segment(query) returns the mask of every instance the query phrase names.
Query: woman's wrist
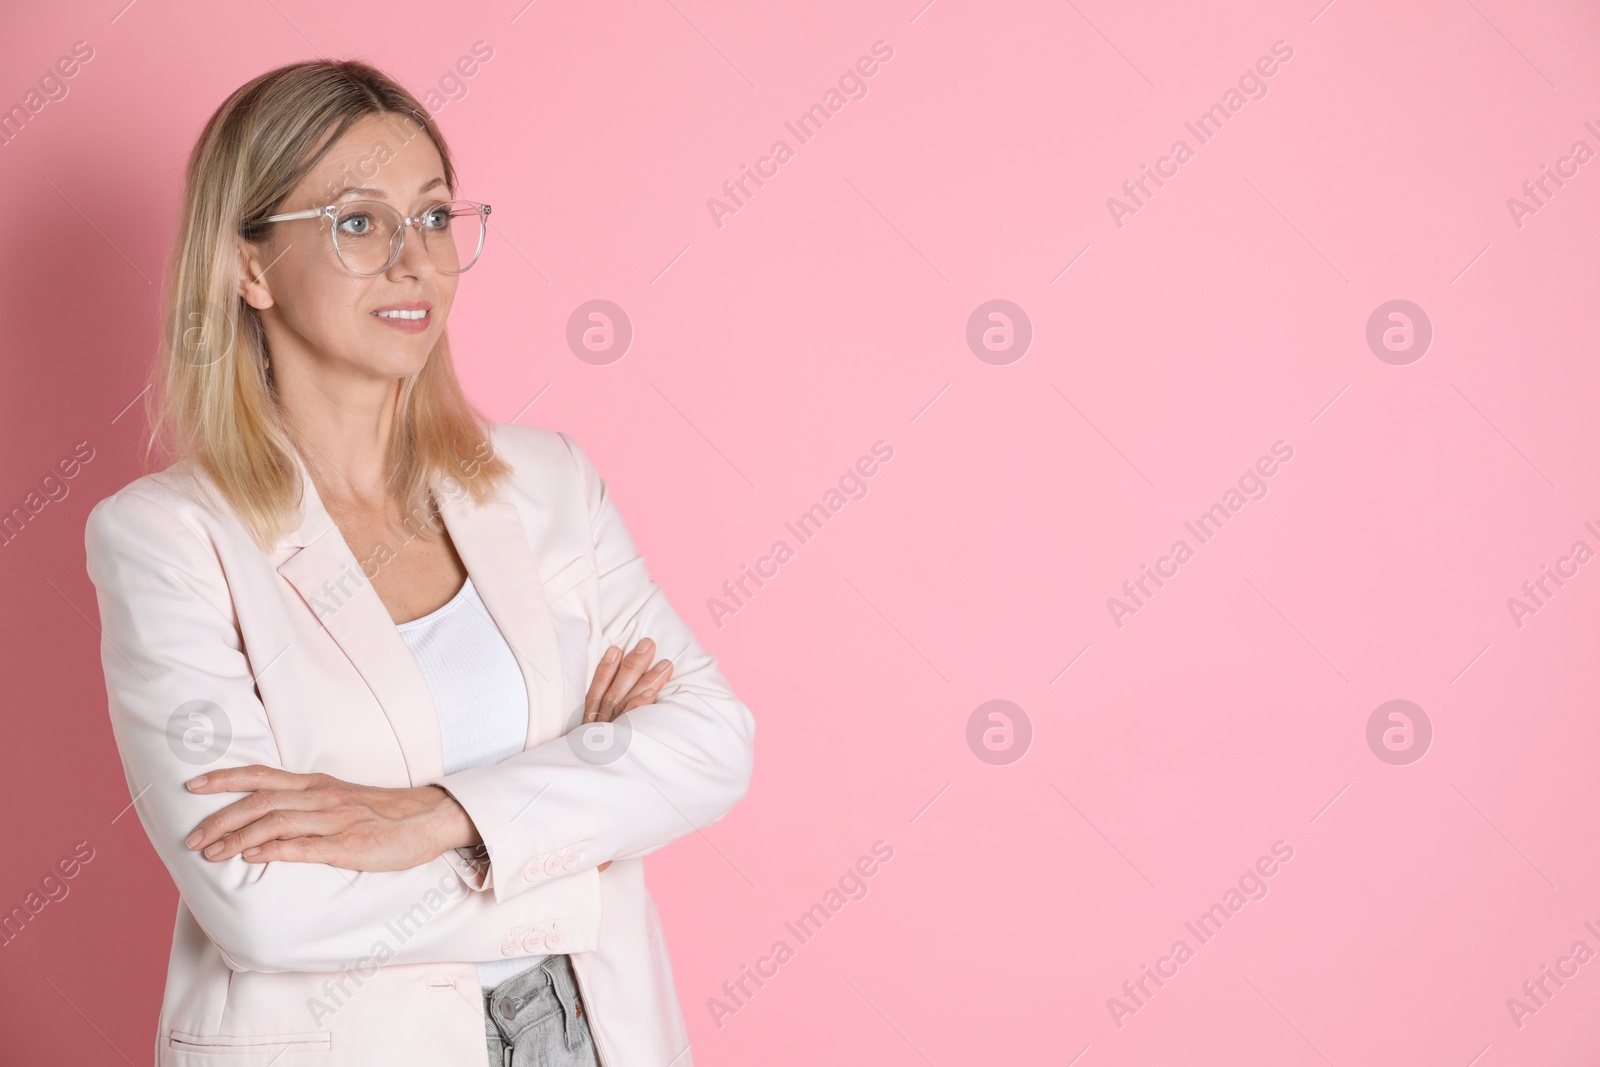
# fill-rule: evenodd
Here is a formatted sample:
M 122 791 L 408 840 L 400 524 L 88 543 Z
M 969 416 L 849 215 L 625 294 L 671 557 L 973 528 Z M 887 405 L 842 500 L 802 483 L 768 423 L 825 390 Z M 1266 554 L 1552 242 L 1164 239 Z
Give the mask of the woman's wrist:
M 462 805 L 443 786 L 431 785 L 424 788 L 438 793 L 437 806 L 434 811 L 432 822 L 435 844 L 440 855 L 451 849 L 463 849 L 483 846 L 481 835 Z

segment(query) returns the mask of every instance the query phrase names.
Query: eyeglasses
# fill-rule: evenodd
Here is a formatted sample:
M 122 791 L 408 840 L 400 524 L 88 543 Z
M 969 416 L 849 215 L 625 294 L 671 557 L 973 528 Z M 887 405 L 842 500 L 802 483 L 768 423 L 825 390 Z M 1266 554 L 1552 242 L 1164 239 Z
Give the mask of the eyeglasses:
M 407 227 L 416 226 L 436 267 L 444 274 L 461 274 L 477 261 L 484 243 L 491 206 L 458 199 L 431 205 L 418 217 L 405 217 L 385 202 L 358 200 L 313 209 L 271 216 L 261 221 L 268 223 L 328 217 L 335 251 L 340 263 L 355 275 L 370 276 L 385 273 L 401 256 Z

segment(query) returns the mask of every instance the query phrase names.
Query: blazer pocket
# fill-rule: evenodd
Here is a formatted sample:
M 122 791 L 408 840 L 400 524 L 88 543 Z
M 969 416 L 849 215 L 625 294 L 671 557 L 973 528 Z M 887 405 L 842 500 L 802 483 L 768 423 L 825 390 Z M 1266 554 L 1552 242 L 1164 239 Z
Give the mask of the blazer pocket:
M 595 573 L 593 565 L 587 556 L 580 556 L 561 567 L 542 583 L 547 602 L 552 602 Z
M 273 1054 L 274 1059 L 283 1052 L 314 1052 L 331 1050 L 331 1030 L 258 1035 L 196 1034 L 173 1030 L 169 1034 L 168 1048 L 194 1053 L 217 1054 Z

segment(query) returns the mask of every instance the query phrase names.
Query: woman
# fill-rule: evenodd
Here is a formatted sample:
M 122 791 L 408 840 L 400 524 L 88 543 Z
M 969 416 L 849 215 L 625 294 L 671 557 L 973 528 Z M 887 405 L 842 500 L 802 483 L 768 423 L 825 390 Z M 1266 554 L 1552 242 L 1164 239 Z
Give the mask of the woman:
M 456 175 L 443 138 L 423 106 L 388 77 L 360 63 L 319 61 L 281 67 L 243 86 L 211 117 L 188 162 L 181 231 L 168 274 L 168 319 L 152 438 L 168 439 L 178 461 L 96 504 L 86 524 L 87 567 L 99 598 L 110 715 L 137 813 L 181 894 L 156 1047 L 159 1065 L 229 1064 L 417 1065 L 527 1064 L 688 1065 L 687 1038 L 641 856 L 722 817 L 747 791 L 755 723 L 652 580 L 596 468 L 569 434 L 480 420 L 455 380 L 444 326 L 460 278 L 483 249 L 489 206 L 456 199 Z

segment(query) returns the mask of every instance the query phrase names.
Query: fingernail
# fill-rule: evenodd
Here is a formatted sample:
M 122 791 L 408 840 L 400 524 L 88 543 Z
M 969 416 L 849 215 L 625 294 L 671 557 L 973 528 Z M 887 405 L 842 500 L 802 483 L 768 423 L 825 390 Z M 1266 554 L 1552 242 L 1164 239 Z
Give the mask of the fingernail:
M 653 673 L 664 671 L 669 664 L 669 660 L 663 659 L 657 662 L 652 669 Z
M 204 851 L 204 855 L 208 857 L 214 857 L 221 852 L 223 847 L 222 843 L 220 841 L 211 843 Z
M 642 691 L 640 695 L 648 700 L 653 699 L 655 695 L 655 689 L 647 689 Z
M 203 837 L 202 833 L 199 829 L 195 829 L 185 840 L 186 846 L 192 849 L 196 846 Z
M 252 847 L 243 851 L 241 855 L 245 857 L 250 857 L 261 851 L 260 847 Z
M 195 788 L 204 785 L 207 779 L 206 775 L 203 774 L 188 781 L 187 785 L 191 788 Z
M 604 655 L 602 662 L 609 663 L 613 662 L 617 657 L 618 651 L 616 646 L 611 646 Z

